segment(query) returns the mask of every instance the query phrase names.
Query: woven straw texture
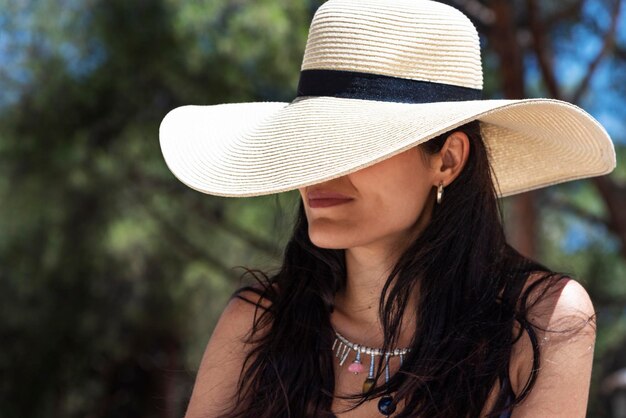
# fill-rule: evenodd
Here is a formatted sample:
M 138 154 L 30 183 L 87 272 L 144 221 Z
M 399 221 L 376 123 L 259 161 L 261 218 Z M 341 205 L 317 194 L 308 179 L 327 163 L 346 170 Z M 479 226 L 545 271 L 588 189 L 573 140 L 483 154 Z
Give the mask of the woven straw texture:
M 463 14 L 454 8 L 430 1 L 410 0 L 391 1 L 371 0 L 332 0 L 319 7 L 312 22 L 301 70 L 318 69 L 352 71 L 385 75 L 410 79 L 443 83 L 481 89 L 483 84 L 479 40 L 475 27 Z
M 184 106 L 173 110 L 164 118 L 160 129 L 161 147 L 168 167 L 185 184 L 204 193 L 223 196 L 255 196 L 291 190 L 342 176 L 387 158 L 472 120 L 480 119 L 500 195 L 505 196 L 565 181 L 609 173 L 615 167 L 615 153 L 610 139 L 600 124 L 580 108 L 564 102 L 546 99 L 498 100 L 413 104 L 329 97 L 300 97 L 289 103 L 260 102 L 206 106 Z M 479 44 L 475 28 L 465 16 L 451 7 L 427 0 L 330 0 L 318 10 L 312 22 L 302 66 L 303 70 L 338 70 L 362 72 L 481 89 L 482 77 Z

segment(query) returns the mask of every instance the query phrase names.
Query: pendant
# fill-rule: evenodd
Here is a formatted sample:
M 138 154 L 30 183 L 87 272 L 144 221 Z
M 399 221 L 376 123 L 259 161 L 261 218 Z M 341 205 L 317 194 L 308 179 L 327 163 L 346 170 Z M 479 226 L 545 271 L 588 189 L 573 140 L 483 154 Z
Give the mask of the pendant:
M 362 373 L 365 369 L 365 368 L 361 362 L 361 353 L 358 349 L 358 346 L 357 348 L 356 359 L 350 365 L 348 369 L 348 370 L 356 375 L 357 374 Z
M 362 373 L 365 369 L 363 365 L 360 362 L 356 361 L 355 361 L 348 366 L 348 370 L 356 375 L 357 374 Z
M 396 405 L 394 404 L 392 396 L 386 395 L 381 398 L 378 403 L 378 408 L 380 413 L 388 417 L 396 411 Z M 385 381 L 388 386 L 390 378 L 389 361 L 389 353 L 385 357 Z
M 371 390 L 374 386 L 376 381 L 375 376 L 375 355 L 372 351 L 370 354 L 370 362 L 368 376 L 364 382 L 363 385 L 363 394 L 365 394 Z
M 364 382 L 363 385 L 363 394 L 365 394 L 367 393 L 374 387 L 375 383 L 375 379 L 371 378 L 368 377 Z
M 379 412 L 383 415 L 388 416 L 394 413 L 396 409 L 396 407 L 391 396 L 384 396 L 379 400 L 378 407 Z

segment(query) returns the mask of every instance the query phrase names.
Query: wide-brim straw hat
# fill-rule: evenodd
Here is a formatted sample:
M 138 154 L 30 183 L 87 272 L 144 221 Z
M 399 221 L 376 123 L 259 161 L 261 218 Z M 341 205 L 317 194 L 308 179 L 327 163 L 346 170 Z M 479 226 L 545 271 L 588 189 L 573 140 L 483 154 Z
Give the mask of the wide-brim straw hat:
M 291 190 L 339 177 L 381 161 L 473 120 L 479 120 L 501 197 L 571 180 L 606 174 L 615 167 L 615 152 L 608 134 L 596 120 L 582 109 L 566 102 L 548 99 L 506 100 L 481 100 L 482 70 L 478 33 L 468 18 L 452 7 L 429 0 L 329 0 L 317 10 L 311 25 L 302 65 L 297 95 L 291 103 L 263 102 L 178 107 L 165 116 L 160 128 L 161 147 L 168 167 L 186 185 L 201 192 L 222 196 L 256 196 Z

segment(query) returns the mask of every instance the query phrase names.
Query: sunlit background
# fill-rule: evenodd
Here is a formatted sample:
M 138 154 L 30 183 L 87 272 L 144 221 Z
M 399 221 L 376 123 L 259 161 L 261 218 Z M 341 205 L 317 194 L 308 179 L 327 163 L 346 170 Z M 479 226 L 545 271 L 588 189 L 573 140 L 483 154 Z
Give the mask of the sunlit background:
M 251 101 L 289 101 L 294 98 L 308 25 L 320 0 L 0 0 L 0 417 L 180 417 L 184 413 L 203 348 L 231 292 L 239 285 L 240 266 L 274 269 L 289 230 L 298 198 L 292 194 L 254 199 L 225 199 L 206 196 L 183 187 L 168 171 L 159 152 L 158 123 L 169 110 L 180 105 Z M 565 184 L 504 201 L 508 235 L 517 248 L 555 269 L 571 274 L 587 286 L 598 313 L 598 334 L 589 417 L 626 417 L 626 359 L 626 30 L 626 4 L 621 0 L 460 0 L 449 1 L 470 15 L 481 33 L 485 66 L 485 98 L 556 97 L 579 104 L 603 123 L 616 143 L 619 167 L 611 176 Z

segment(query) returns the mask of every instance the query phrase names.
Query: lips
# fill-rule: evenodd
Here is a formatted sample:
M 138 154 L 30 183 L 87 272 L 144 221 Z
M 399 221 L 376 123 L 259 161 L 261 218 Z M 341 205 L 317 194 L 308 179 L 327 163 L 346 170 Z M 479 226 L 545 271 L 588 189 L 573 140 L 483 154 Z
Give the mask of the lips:
M 308 203 L 310 208 L 323 208 L 341 205 L 351 202 L 353 199 L 352 197 L 335 192 L 329 191 L 318 190 L 314 190 L 307 193 L 307 197 Z

